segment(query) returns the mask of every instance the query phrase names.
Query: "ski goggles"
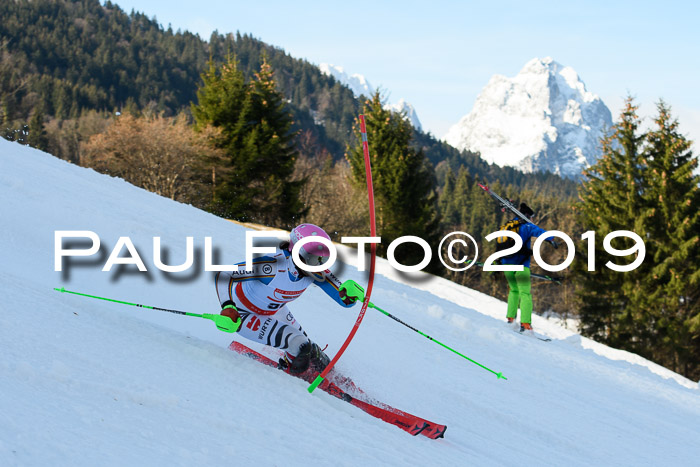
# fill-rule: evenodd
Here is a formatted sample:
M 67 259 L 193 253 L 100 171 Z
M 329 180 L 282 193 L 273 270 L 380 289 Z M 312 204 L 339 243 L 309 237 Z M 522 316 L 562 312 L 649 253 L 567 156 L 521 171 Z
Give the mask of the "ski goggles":
M 329 260 L 329 256 L 321 256 L 311 253 L 312 254 L 305 252 L 302 247 L 302 251 L 300 251 L 299 256 L 304 263 L 309 266 L 317 266 L 325 264 Z

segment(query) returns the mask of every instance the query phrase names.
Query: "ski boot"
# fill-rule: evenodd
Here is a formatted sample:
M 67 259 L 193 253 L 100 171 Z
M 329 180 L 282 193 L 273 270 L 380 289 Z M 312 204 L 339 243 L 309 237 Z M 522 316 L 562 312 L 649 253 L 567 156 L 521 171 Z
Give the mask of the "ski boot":
M 287 352 L 284 352 L 283 356 L 279 359 L 277 368 L 286 372 L 290 369 L 291 363 L 294 359 L 294 357 Z
M 299 353 L 289 364 L 289 373 L 295 375 L 303 373 L 311 367 L 316 372 L 322 372 L 330 362 L 329 358 L 316 344 L 309 341 L 301 345 Z

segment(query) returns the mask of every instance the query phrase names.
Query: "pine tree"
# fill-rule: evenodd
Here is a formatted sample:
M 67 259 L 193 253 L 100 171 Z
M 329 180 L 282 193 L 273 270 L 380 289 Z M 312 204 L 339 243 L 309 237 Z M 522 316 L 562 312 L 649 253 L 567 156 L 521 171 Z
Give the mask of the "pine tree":
M 239 70 L 237 61 L 234 56 L 229 56 L 226 62 L 218 70 L 212 59 L 208 63 L 208 68 L 202 75 L 203 85 L 197 90 L 198 105 L 192 104 L 192 113 L 198 129 L 210 125 L 221 128 L 223 132 L 221 145 L 225 147 L 235 144 L 235 133 L 233 129 L 237 122 L 248 93 L 243 73 Z
M 44 125 L 44 113 L 39 105 L 35 110 L 29 123 L 29 127 L 28 144 L 32 147 L 45 151 L 48 149 L 48 137 Z
M 439 196 L 438 206 L 441 214 L 442 223 L 449 229 L 449 228 L 458 224 L 459 222 L 459 213 L 455 208 L 454 200 L 455 194 L 455 186 L 456 180 L 453 172 L 451 168 L 448 168 L 445 178 L 444 184 Z
M 385 254 L 387 246 L 396 238 L 408 235 L 417 236 L 427 241 L 435 249 L 437 245 L 437 229 L 439 221 L 436 199 L 434 191 L 434 175 L 427 163 L 421 150 L 410 148 L 412 129 L 410 123 L 397 114 L 385 109 L 378 90 L 370 101 L 366 102 L 364 108 L 367 136 L 369 142 L 374 190 L 377 233 L 382 239 L 382 244 L 378 250 L 379 254 Z M 364 191 L 366 186 L 365 167 L 359 125 L 355 125 L 356 145 L 349 150 L 346 156 L 351 167 L 351 176 L 356 185 Z M 397 250 L 397 260 L 403 264 L 415 264 L 422 260 L 424 253 L 422 248 L 407 248 Z
M 464 203 L 461 207 L 461 215 L 465 229 L 480 243 L 480 250 L 483 258 L 495 251 L 495 247 L 485 242 L 484 237 L 497 230 L 502 223 L 502 213 L 499 212 L 499 208 L 493 201 L 477 184 L 485 182 L 477 178 L 470 180 L 464 178 L 462 183 L 458 178 L 458 185 L 469 183 L 469 201 Z M 497 193 L 503 193 L 502 185 L 497 182 L 490 187 Z
M 262 222 L 275 224 L 281 227 L 291 228 L 306 211 L 299 198 L 300 192 L 306 180 L 292 181 L 290 177 L 298 154 L 295 144 L 296 132 L 292 131 L 293 120 L 286 105 L 284 96 L 278 91 L 272 68 L 267 62 L 267 58 L 263 56 L 263 62 L 251 86 L 252 108 L 251 121 L 255 122 L 255 128 L 244 137 L 244 147 L 255 151 L 249 158 L 255 161 L 255 171 L 264 174 L 261 196 L 255 200 L 256 209 Z
M 471 186 L 474 180 L 470 177 L 468 169 L 461 165 L 456 176 L 449 167 L 445 176 L 444 187 L 439 199 L 439 211 L 443 226 L 451 231 L 457 228 L 464 231 L 471 208 Z
M 585 228 L 596 232 L 596 272 L 585 271 L 581 262 L 575 263 L 581 282 L 579 311 L 583 333 L 616 347 L 632 351 L 695 379 L 700 375 L 700 274 L 697 268 L 700 252 L 700 177 L 693 174 L 699 163 L 690 150 L 691 143 L 678 132 L 678 122 L 671 117 L 669 108 L 662 102 L 657 105 L 656 127 L 645 134 L 639 134 L 639 121 L 632 100 L 628 99 L 620 121 L 615 127 L 613 135 L 603 140 L 603 157 L 585 174 L 587 178 L 582 187 L 579 219 Z M 613 271 L 603 265 L 608 259 L 619 264 L 621 260 L 610 256 L 601 248 L 604 235 L 616 230 L 632 230 L 644 240 L 647 258 L 636 270 L 624 273 Z M 630 248 L 633 243 L 630 239 L 612 245 L 619 249 Z
M 191 109 L 195 122 L 195 130 L 204 131 L 209 125 L 221 131 L 215 142 L 217 147 L 225 152 L 225 160 L 208 160 L 212 172 L 213 196 L 211 210 L 218 215 L 225 217 L 232 217 L 251 204 L 246 187 L 246 179 L 248 175 L 241 163 L 236 157 L 238 146 L 236 127 L 248 94 L 243 73 L 239 69 L 236 59 L 230 55 L 226 62 L 218 70 L 213 60 L 208 61 L 208 68 L 201 76 L 203 84 L 197 91 L 198 105 L 192 104 Z
M 199 104 L 191 106 L 197 128 L 201 129 L 209 125 L 219 128 L 222 135 L 217 145 L 226 151 L 228 163 L 224 166 L 216 165 L 215 212 L 223 216 L 243 221 L 255 221 L 288 228 L 304 211 L 298 197 L 303 181 L 291 181 L 290 177 L 297 154 L 294 145 L 294 134 L 291 130 L 292 120 L 286 108 L 283 96 L 277 91 L 271 67 L 264 61 L 253 82 L 247 84 L 235 58 L 231 56 L 219 71 L 211 61 L 208 70 L 202 75 L 203 85 L 198 92 Z
M 613 133 L 602 140 L 602 156 L 595 165 L 584 171 L 584 180 L 580 189 L 579 221 L 585 230 L 595 231 L 596 238 L 594 254 L 597 262 L 595 271 L 587 271 L 585 260 L 574 262 L 574 271 L 578 274 L 581 286 L 579 293 L 579 316 L 581 320 L 581 333 L 613 346 L 626 348 L 638 352 L 644 351 L 640 330 L 635 328 L 644 322 L 642 310 L 630 305 L 640 290 L 637 278 L 639 274 L 614 272 L 603 265 L 609 260 L 616 262 L 616 258 L 610 256 L 602 248 L 604 235 L 617 230 L 632 230 L 643 237 L 640 213 L 646 208 L 641 195 L 644 191 L 644 172 L 646 164 L 642 150 L 643 135 L 637 134 L 640 122 L 632 99 L 628 98 L 618 123 L 613 127 Z M 630 247 L 632 243 L 625 240 L 614 245 L 619 249 Z
M 647 293 L 645 302 L 640 305 L 648 307 L 648 313 L 653 317 L 654 331 L 658 336 L 653 347 L 655 360 L 694 379 L 700 377 L 700 271 L 697 266 L 700 262 L 700 177 L 694 174 L 698 164 L 690 149 L 692 143 L 678 132 L 678 122 L 671 117 L 670 110 L 663 101 L 657 105 L 658 115 L 655 121 L 656 127 L 647 134 L 648 188 L 644 196 L 648 205 L 647 214 L 644 218 L 649 235 L 646 244 L 650 259 L 650 273 L 644 286 Z

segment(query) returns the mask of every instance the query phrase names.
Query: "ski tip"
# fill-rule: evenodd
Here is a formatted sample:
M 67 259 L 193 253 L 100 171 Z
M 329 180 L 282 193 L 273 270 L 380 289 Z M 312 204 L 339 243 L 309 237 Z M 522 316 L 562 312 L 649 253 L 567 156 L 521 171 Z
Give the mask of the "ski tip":
M 62 292 L 65 292 L 65 288 L 61 287 L 60 289 L 58 288 L 54 288 L 54 290 L 64 293 Z
M 500 372 L 495 375 L 497 375 L 497 379 L 502 379 L 507 380 L 507 377 L 503 376 L 502 372 Z

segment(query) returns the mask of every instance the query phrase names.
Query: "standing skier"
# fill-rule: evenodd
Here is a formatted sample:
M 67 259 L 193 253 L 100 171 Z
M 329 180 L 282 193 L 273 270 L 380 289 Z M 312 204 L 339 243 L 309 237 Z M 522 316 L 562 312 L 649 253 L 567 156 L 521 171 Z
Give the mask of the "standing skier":
M 221 304 L 221 314 L 229 317 L 235 322 L 240 318 L 239 332 L 242 337 L 286 351 L 279 362 L 281 368 L 295 374 L 303 373 L 311 365 L 317 371 L 322 371 L 330 361 L 327 355 L 309 339 L 287 305 L 299 297 L 312 284 L 316 285 L 343 307 L 352 307 L 358 299 L 363 300 L 361 288 L 352 281 L 347 281 L 352 291 L 350 296 L 344 288 L 340 290 L 341 282 L 328 269 L 319 273 L 303 271 L 293 260 L 291 252 L 296 242 L 311 235 L 331 239 L 324 230 L 312 224 L 300 224 L 291 231 L 290 241 L 281 243 L 274 254 L 253 258 L 252 271 L 245 271 L 245 263 L 237 263 L 239 270 L 217 273 L 215 278 L 218 297 Z M 324 264 L 331 256 L 327 246 L 320 242 L 308 242 L 300 248 L 299 256 L 306 265 L 315 266 Z
M 520 332 L 532 331 L 531 318 L 533 307 L 531 292 L 530 257 L 532 253 L 531 246 L 531 237 L 538 237 L 546 232 L 541 228 L 516 216 L 507 226 L 518 233 L 523 241 L 523 246 L 518 252 L 501 258 L 501 264 L 508 265 L 524 265 L 523 271 L 503 271 L 509 286 L 509 290 L 507 306 L 507 323 L 514 323 L 519 307 L 521 311 L 521 321 Z M 521 203 L 519 211 L 530 220 L 535 213 L 526 203 Z M 545 239 L 556 249 L 557 245 L 552 237 Z

